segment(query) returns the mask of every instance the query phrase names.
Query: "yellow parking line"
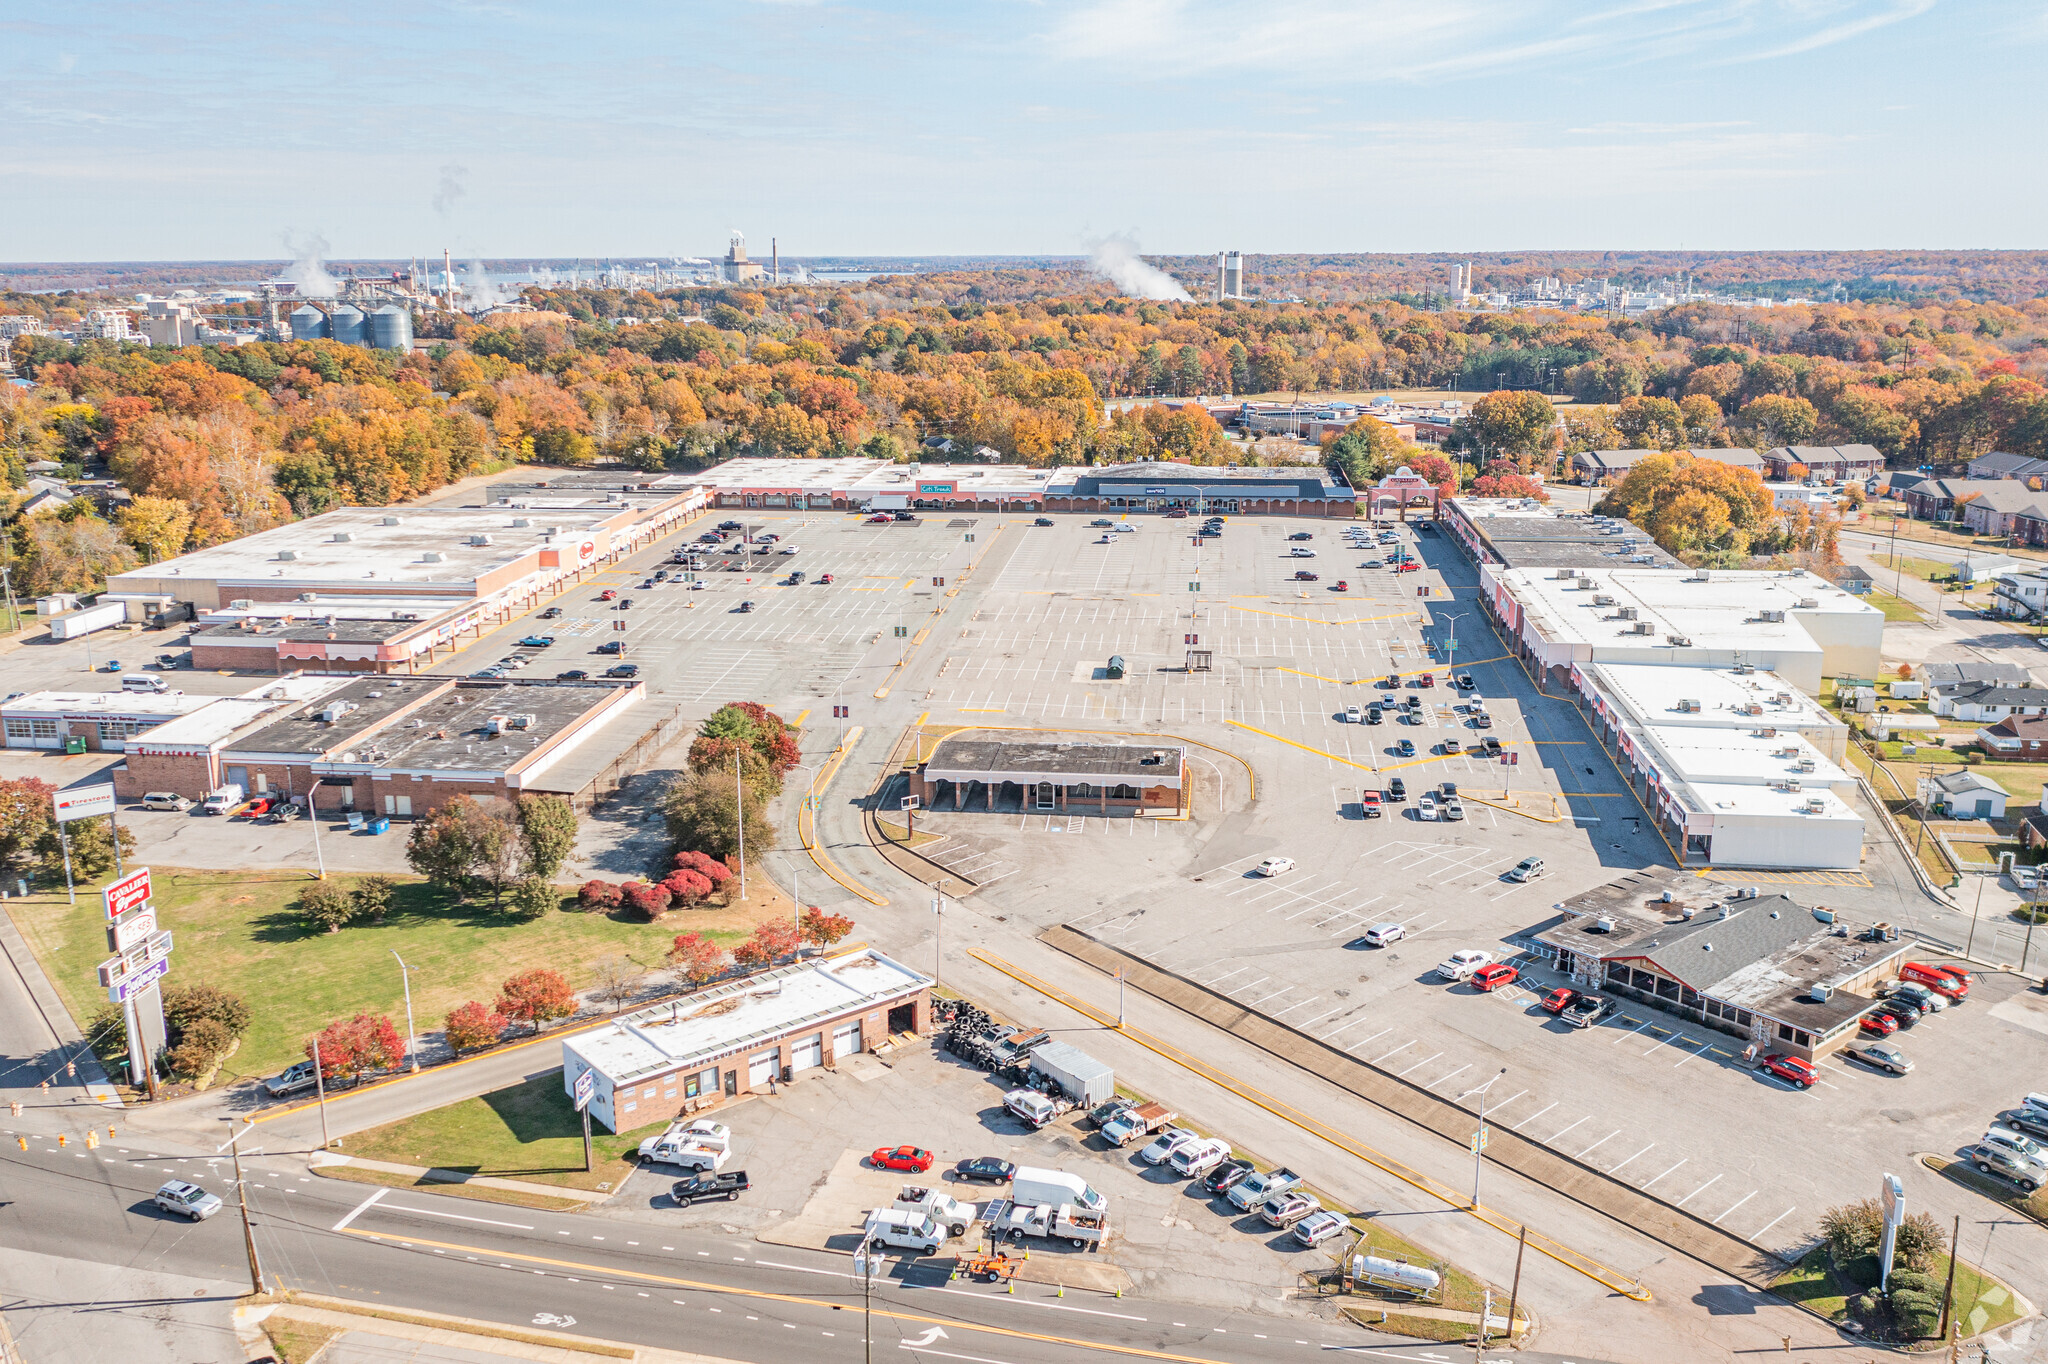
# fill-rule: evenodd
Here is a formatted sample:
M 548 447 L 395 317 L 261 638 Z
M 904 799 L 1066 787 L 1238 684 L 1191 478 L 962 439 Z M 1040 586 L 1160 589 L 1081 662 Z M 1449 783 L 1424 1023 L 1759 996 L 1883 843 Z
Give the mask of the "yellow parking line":
M 793 727 L 801 729 L 806 719 L 811 712 L 808 708 L 799 712 L 793 723 Z
M 1007 713 L 1006 708 L 980 708 L 960 707 L 956 710 L 962 713 Z
M 1365 764 L 1361 764 L 1347 758 L 1284 737 L 1235 720 L 1226 720 L 1227 724 L 1246 730 L 1311 753 L 1365 771 L 1376 770 Z

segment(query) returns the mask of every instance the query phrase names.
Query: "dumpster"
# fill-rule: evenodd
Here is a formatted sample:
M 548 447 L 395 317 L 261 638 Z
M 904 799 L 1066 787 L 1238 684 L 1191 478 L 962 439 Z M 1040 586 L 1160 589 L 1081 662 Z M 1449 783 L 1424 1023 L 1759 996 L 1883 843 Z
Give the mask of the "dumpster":
M 1120 680 L 1125 677 L 1126 665 L 1124 657 L 1120 655 L 1114 655 L 1109 658 L 1105 673 L 1106 677 L 1110 680 Z
M 390 821 L 387 816 L 378 816 L 368 821 L 368 831 L 373 835 L 380 835 L 389 831 Z
M 85 741 L 82 737 L 67 737 L 64 750 L 67 755 L 83 754 L 87 751 Z

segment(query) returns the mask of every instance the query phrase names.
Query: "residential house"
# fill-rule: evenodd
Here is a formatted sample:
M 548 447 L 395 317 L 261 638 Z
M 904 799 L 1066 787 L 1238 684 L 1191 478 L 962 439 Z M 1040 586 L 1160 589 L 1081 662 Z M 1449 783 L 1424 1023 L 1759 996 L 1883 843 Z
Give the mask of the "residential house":
M 2009 556 L 1993 553 L 1970 553 L 1950 564 L 1952 581 L 1974 584 L 1992 581 L 2001 573 L 2019 570 L 2028 566 Z
M 1983 743 L 1988 755 L 1999 760 L 2016 761 L 2048 761 L 2048 716 L 2009 715 L 1995 723 L 1978 729 L 1977 736 Z
M 2048 511 L 2048 495 L 2030 488 L 2026 482 L 2006 480 L 1979 482 L 1972 491 L 1957 499 L 1955 515 L 1973 532 L 1981 535 L 2004 536 L 2013 533 L 2016 520 L 2022 514 L 2045 515 Z
M 1924 479 L 1898 494 L 1912 518 L 1928 520 L 1950 520 L 1957 502 L 1997 485 L 2000 480 Z
M 2020 663 L 1984 660 L 1973 660 L 1962 662 L 1929 662 L 1918 666 L 1916 676 L 1931 689 L 1965 681 L 2000 681 L 2024 685 L 2031 683 L 2031 673 Z
M 1571 456 L 1572 476 L 1580 483 L 1598 483 L 1621 478 L 1643 457 L 1664 452 L 1644 449 L 1586 451 Z M 1683 449 L 1667 452 L 1676 455 L 1685 455 L 1763 473 L 1765 461 L 1755 452 L 1744 447 Z
M 1941 811 L 1949 818 L 1964 819 L 1976 818 L 1994 820 L 2004 818 L 2009 796 L 2000 784 L 1975 771 L 1964 769 L 1936 777 L 1922 778 L 1919 784 L 1919 798 L 1927 807 Z
M 2037 806 L 2024 814 L 2020 830 L 2020 839 L 2023 850 L 2033 850 L 2048 847 L 2048 784 L 2044 784 L 2042 796 Z
M 1872 575 L 1862 568 L 1848 565 L 1838 565 L 1819 570 L 1828 580 L 1849 593 L 1860 596 L 1869 594 L 1875 585 Z
M 1972 459 L 1967 467 L 1967 476 L 1974 480 L 2025 480 L 2048 475 L 2048 460 L 2005 452 L 1994 452 Z
M 1767 478 L 1787 479 L 1794 464 L 1807 469 L 1806 481 L 1818 483 L 1864 479 L 1884 469 L 1884 456 L 1874 447 L 1864 443 L 1839 446 L 1787 446 L 1765 451 L 1762 456 Z
M 2016 543 L 2031 546 L 2048 546 L 2048 498 L 2015 516 L 2011 533 Z
M 2007 616 L 2025 618 L 2041 616 L 2048 607 L 2048 572 L 2041 569 L 2027 569 L 2001 572 L 1994 577 L 1994 598 L 1998 610 Z
M 1934 714 L 1972 723 L 1997 721 L 2011 715 L 2033 716 L 2048 713 L 2048 689 L 2006 682 L 1965 682 L 1934 687 L 1929 695 L 1929 708 Z

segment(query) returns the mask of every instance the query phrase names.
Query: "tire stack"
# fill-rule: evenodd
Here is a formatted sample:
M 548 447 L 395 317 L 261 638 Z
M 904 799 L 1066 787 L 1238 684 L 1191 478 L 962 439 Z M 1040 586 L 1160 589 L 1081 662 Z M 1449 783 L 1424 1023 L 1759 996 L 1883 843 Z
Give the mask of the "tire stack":
M 942 1038 L 943 1048 L 962 1060 L 990 1072 L 998 1067 L 998 1058 L 992 1042 L 1002 1029 L 986 1012 L 969 1002 L 961 1001 L 957 1007 L 954 1019 Z

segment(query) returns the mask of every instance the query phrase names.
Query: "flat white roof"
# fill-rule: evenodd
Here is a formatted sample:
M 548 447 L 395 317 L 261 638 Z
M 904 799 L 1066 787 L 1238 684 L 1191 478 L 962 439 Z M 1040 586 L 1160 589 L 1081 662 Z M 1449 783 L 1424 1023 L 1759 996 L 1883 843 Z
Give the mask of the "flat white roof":
M 563 1051 L 573 1053 L 616 1085 L 652 1074 L 697 1064 L 776 1041 L 802 1026 L 854 1013 L 911 995 L 933 984 L 932 979 L 869 948 L 739 980 L 685 997 L 673 1004 L 650 1007 L 617 1020 L 613 1027 L 563 1039 Z
M 249 581 L 277 578 L 293 581 L 346 579 L 366 585 L 386 583 L 464 585 L 563 540 L 572 553 L 575 538 L 639 509 L 617 504 L 530 514 L 508 507 L 401 506 L 386 508 L 344 508 L 121 574 L 109 584 L 146 581 L 163 585 L 174 579 Z M 490 536 L 490 544 L 469 545 L 471 536 Z M 440 561 L 427 561 L 427 554 L 441 554 Z
M 1705 729 L 1652 726 L 1643 731 L 1678 770 L 1675 774 L 1691 784 L 1767 785 L 1788 779 L 1797 780 L 1805 787 L 1827 787 L 1855 782 L 1853 777 L 1796 734 L 1784 734 L 1771 738 L 1759 738 L 1750 730 Z M 1814 764 L 1811 770 L 1801 770 L 1802 761 Z
M 156 693 L 115 690 L 85 693 L 46 691 L 28 693 L 0 706 L 0 715 L 17 718 L 32 716 L 73 716 L 174 717 L 188 714 L 211 704 L 217 697 L 175 691 Z
M 829 459 L 742 458 L 730 460 L 690 476 L 696 482 L 716 492 L 757 489 L 825 494 L 837 492 L 868 495 L 901 492 L 916 496 L 919 483 L 950 483 L 959 491 L 1041 493 L 1055 472 L 1022 465 L 985 463 L 899 464 L 860 457 Z
M 1646 722 L 1662 726 L 1720 728 L 1847 729 L 1845 724 L 1776 673 L 1764 669 L 1742 673 L 1730 668 L 1695 667 L 1681 664 L 1585 663 L 1578 665 L 1612 701 L 1625 706 Z M 1695 703 L 1693 710 L 1679 711 L 1681 701 Z M 1749 714 L 1750 706 L 1761 706 L 1761 713 Z
M 1717 816 L 1797 819 L 1832 824 L 1852 823 L 1860 829 L 1863 824 L 1862 817 L 1832 792 L 1824 788 L 1787 792 L 1767 786 L 1708 783 L 1696 783 L 1689 787 L 1705 809 Z M 1809 807 L 1814 800 L 1823 803 L 1817 812 Z
M 1695 649 L 1819 652 L 1819 646 L 1796 618 L 1802 614 L 1870 617 L 1881 629 L 1882 612 L 1816 575 L 1800 571 L 1689 571 L 1593 568 L 1557 578 L 1557 570 L 1500 570 L 1498 575 L 1554 642 L 1581 642 L 1597 648 L 1669 648 L 1671 635 L 1687 639 Z M 1765 611 L 1783 612 L 1782 620 L 1763 620 Z M 1634 619 L 1620 619 L 1623 607 L 1636 611 Z M 1652 629 L 1638 633 L 1632 627 L 1647 622 Z M 1613 598 L 1611 603 L 1595 603 L 1601 596 Z
M 350 677 L 294 675 L 272 681 L 243 696 L 218 698 L 196 710 L 153 728 L 145 735 L 130 740 L 130 751 L 146 751 L 159 747 L 179 748 L 205 747 L 225 739 L 276 710 L 320 697 L 344 687 L 351 681 Z

